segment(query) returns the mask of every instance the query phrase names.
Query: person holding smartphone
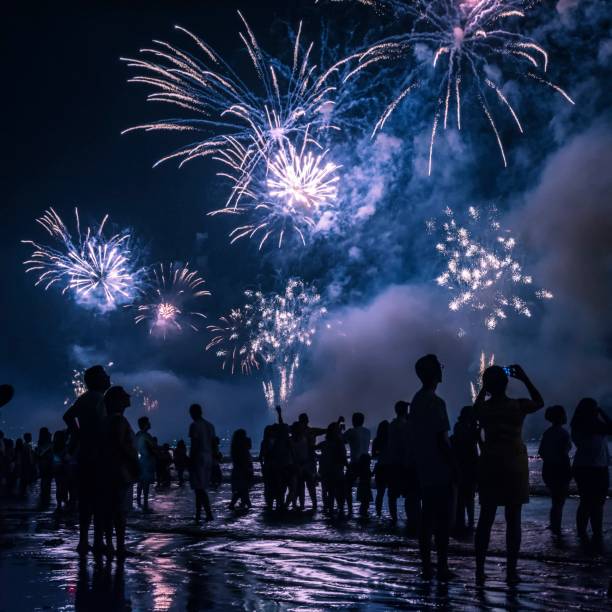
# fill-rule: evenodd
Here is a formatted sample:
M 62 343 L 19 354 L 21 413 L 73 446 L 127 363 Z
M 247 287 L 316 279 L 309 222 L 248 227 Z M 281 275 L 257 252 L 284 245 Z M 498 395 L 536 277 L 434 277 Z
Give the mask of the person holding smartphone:
M 485 563 L 491 530 L 498 507 L 503 506 L 505 510 L 507 553 L 507 583 L 513 586 L 520 581 L 517 571 L 517 563 L 521 540 L 521 521 L 522 505 L 529 502 L 529 476 L 527 451 L 522 438 L 522 429 L 524 417 L 544 407 L 543 398 L 520 366 L 516 365 L 505 368 L 493 365 L 483 372 L 482 387 L 474 403 L 475 414 L 484 433 L 478 470 L 479 482 L 479 498 L 481 509 L 475 537 L 476 561 L 476 580 L 480 585 L 486 580 Z M 505 395 L 510 376 L 520 381 L 527 387 L 530 398 L 520 399 L 511 398 Z

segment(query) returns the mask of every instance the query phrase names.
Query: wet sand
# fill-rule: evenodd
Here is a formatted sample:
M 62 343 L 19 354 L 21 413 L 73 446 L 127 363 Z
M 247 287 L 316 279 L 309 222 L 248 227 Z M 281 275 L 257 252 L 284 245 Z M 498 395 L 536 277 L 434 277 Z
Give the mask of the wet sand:
M 192 523 L 192 491 L 174 484 L 170 490 L 154 492 L 151 503 L 154 513 L 146 515 L 136 510 L 129 518 L 128 542 L 135 555 L 122 563 L 95 564 L 91 556 L 82 564 L 74 550 L 78 541 L 75 517 L 55 515 L 52 509 L 42 512 L 36 509 L 35 490 L 26 504 L 10 498 L 1 501 L 2 532 L 0 543 L 0 610 L 24 612 L 28 610 L 322 610 L 330 608 L 360 610 L 416 609 L 499 610 L 596 610 L 611 609 L 605 593 L 612 573 L 611 554 L 594 554 L 580 548 L 572 530 L 577 500 L 569 499 L 564 519 L 566 535 L 558 541 L 546 529 L 549 499 L 537 496 L 525 507 L 523 544 L 520 568 L 523 581 L 517 588 L 508 588 L 504 581 L 504 529 L 501 511 L 494 528 L 486 587 L 477 589 L 473 581 L 474 563 L 472 540 L 451 541 L 451 564 L 459 576 L 448 585 L 420 580 L 416 541 L 404 538 L 402 522 L 393 528 L 386 519 L 332 521 L 320 513 L 291 513 L 282 519 L 262 513 L 262 487 L 258 483 L 253 490 L 254 509 L 245 515 L 227 510 L 229 484 L 212 495 L 216 521 L 199 527 Z M 608 505 L 606 516 L 607 550 L 611 549 L 612 508 Z

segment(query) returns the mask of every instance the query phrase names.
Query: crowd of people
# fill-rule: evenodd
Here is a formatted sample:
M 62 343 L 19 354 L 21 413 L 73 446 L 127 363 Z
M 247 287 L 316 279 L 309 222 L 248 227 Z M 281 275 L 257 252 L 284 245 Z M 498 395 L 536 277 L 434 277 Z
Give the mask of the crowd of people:
M 343 416 L 323 428 L 312 427 L 305 412 L 292 424 L 285 423 L 279 406 L 276 421 L 265 428 L 257 459 L 260 463 L 266 511 L 281 513 L 305 509 L 307 492 L 312 512 L 319 508 L 319 482 L 321 511 L 338 520 L 352 514 L 355 501 L 360 517 L 367 518 L 373 501 L 376 515 L 382 517 L 385 493 L 391 522 L 398 522 L 397 500 L 403 497 L 408 536 L 418 538 L 423 578 L 433 578 L 432 541 L 435 545 L 437 579 L 446 581 L 454 577 L 448 562 L 449 537 L 474 534 L 477 583 L 486 581 L 485 564 L 493 522 L 500 505 L 505 512 L 508 584 L 519 582 L 517 566 L 520 548 L 522 506 L 529 501 L 528 454 L 521 434 L 525 417 L 545 407 L 542 396 L 520 366 L 487 368 L 483 375 L 481 389 L 473 405 L 463 407 L 451 434 L 446 405 L 437 392 L 444 369 L 435 355 L 427 355 L 416 361 L 415 370 L 422 385 L 410 402 L 397 401 L 393 420 L 379 423 L 373 439 L 364 414 L 355 412 L 347 429 Z M 125 545 L 126 518 L 136 485 L 136 503 L 149 513 L 150 487 L 170 487 L 172 464 L 181 487 L 187 474 L 195 496 L 195 521 L 214 520 L 208 491 L 221 483 L 221 455 L 214 425 L 204 418 L 201 405 L 190 406 L 189 445 L 180 439 L 173 449 L 152 436 L 150 418 L 140 417 L 136 434 L 123 414 L 131 399 L 121 386 L 113 386 L 103 366 L 94 366 L 85 371 L 85 391 L 64 414 L 66 429 L 52 433 L 43 426 L 35 446 L 29 433 L 13 442 L 0 433 L 0 481 L 6 493 L 21 495 L 39 478 L 41 506 L 49 506 L 53 479 L 58 511 L 79 510 L 79 553 L 123 557 L 129 554 Z M 542 477 L 551 495 L 550 530 L 557 536 L 561 535 L 562 513 L 573 477 L 580 497 L 576 520 L 577 536 L 597 549 L 603 543 L 603 511 L 609 488 L 608 436 L 612 434 L 612 421 L 591 397 L 579 401 L 567 431 L 567 417 L 563 406 L 549 406 L 544 414 L 550 425 L 541 438 Z M 237 429 L 231 438 L 231 509 L 251 509 L 250 491 L 254 482 L 252 441 L 244 429 Z M 510 376 L 523 383 L 529 398 L 513 399 L 506 394 Z M 481 507 L 475 523 L 476 493 Z M 89 531 L 93 522 L 93 547 L 89 543 Z M 573 464 L 569 458 L 573 442 L 575 449 Z

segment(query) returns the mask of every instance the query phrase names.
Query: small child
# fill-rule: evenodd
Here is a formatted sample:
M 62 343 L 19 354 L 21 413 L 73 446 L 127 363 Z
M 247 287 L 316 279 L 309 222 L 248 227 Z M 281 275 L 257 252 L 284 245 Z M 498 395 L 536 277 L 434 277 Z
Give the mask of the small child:
M 569 493 L 569 485 L 571 478 L 571 471 L 569 455 L 572 446 L 569 433 L 563 426 L 567 423 L 567 417 L 564 408 L 557 404 L 546 409 L 544 418 L 552 424 L 544 433 L 541 440 L 538 453 L 543 460 L 542 477 L 551 494 L 552 502 L 550 513 L 550 529 L 554 535 L 561 535 L 561 527 L 563 507 Z
M 231 472 L 232 498 L 229 506 L 232 511 L 239 500 L 242 508 L 251 508 L 251 502 L 249 492 L 253 479 L 253 464 L 251 454 L 251 441 L 248 437 L 244 429 L 239 429 L 234 432 L 231 443 L 232 474 Z

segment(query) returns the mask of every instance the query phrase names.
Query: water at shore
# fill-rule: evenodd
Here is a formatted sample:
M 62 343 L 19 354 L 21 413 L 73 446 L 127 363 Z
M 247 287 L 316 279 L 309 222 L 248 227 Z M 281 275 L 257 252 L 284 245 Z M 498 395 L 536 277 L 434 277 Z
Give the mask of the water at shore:
M 262 488 L 259 482 L 253 490 L 254 509 L 246 515 L 228 511 L 229 484 L 213 494 L 213 506 L 217 519 L 201 528 L 192 523 L 192 494 L 187 486 L 154 493 L 151 504 L 155 512 L 147 516 L 136 510 L 129 518 L 129 544 L 136 554 L 122 565 L 115 562 L 96 566 L 91 558 L 82 565 L 74 551 L 78 535 L 73 519 L 35 510 L 35 491 L 26 504 L 10 498 L 1 501 L 2 533 L 0 541 L 0 610 L 164 610 L 241 609 L 245 610 L 404 609 L 453 608 L 457 609 L 588 610 L 610 609 L 605 594 L 612 571 L 610 553 L 594 554 L 580 548 L 572 529 L 577 500 L 569 499 L 564 519 L 565 537 L 558 541 L 546 529 L 549 499 L 535 495 L 524 510 L 524 535 L 520 568 L 524 583 L 510 590 L 504 583 L 504 533 L 501 512 L 494 529 L 486 588 L 475 588 L 473 547 L 470 539 L 451 542 L 451 562 L 459 577 L 448 585 L 420 581 L 416 541 L 404 538 L 402 523 L 393 528 L 386 519 L 332 521 L 319 513 L 291 513 L 282 519 L 262 513 Z M 611 549 L 612 506 L 608 504 L 605 524 L 607 544 Z

